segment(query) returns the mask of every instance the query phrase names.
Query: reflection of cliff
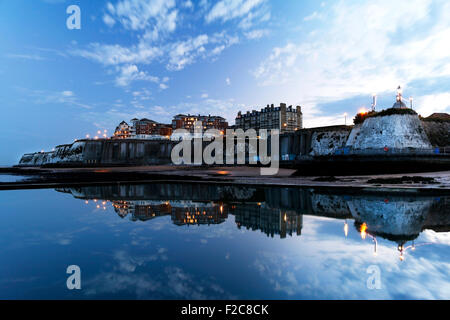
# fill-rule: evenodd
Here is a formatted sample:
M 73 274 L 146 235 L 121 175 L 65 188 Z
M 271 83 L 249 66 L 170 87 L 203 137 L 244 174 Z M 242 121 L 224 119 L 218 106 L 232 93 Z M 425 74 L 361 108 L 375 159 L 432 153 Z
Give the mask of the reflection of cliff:
M 355 198 L 347 202 L 352 214 L 356 221 L 361 223 L 365 222 L 367 224 L 368 232 L 393 240 L 400 239 L 411 240 L 417 237 L 422 230 L 423 223 L 428 214 L 433 203 L 433 199 L 424 199 L 418 200 L 410 196 L 396 197 L 374 197 L 368 198 Z
M 361 193 L 357 195 L 352 194 L 334 193 L 329 190 L 318 190 L 302 188 L 276 188 L 229 186 L 205 184 L 159 184 L 98 186 L 58 189 L 58 191 L 70 193 L 77 198 L 88 200 L 93 199 L 111 199 L 118 215 L 123 217 L 131 213 L 131 219 L 144 221 L 162 216 L 171 216 L 172 221 L 178 225 L 201 224 L 217 224 L 226 220 L 229 213 L 235 215 L 236 226 L 254 230 L 260 230 L 269 236 L 279 235 L 283 237 L 301 232 L 303 215 L 312 215 L 343 219 L 354 218 L 357 225 L 366 224 L 370 234 L 377 235 L 392 240 L 408 240 L 416 238 L 423 229 L 427 228 L 437 231 L 448 231 L 450 224 L 450 197 L 442 197 L 401 194 L 397 192 L 383 193 Z

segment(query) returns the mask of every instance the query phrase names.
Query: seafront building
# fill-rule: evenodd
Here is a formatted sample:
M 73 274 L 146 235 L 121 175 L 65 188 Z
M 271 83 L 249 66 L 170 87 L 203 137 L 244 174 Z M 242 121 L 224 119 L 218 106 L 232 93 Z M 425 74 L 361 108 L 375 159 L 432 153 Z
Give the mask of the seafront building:
M 300 105 L 295 108 L 291 106 L 287 107 L 285 103 L 281 103 L 279 107 L 275 107 L 273 104 L 269 106 L 269 105 L 259 111 L 253 110 L 252 112 L 248 111 L 243 115 L 240 110 L 235 120 L 235 128 L 244 130 L 253 129 L 257 130 L 264 129 L 278 129 L 282 133 L 294 132 L 303 128 L 303 117 Z
M 178 114 L 173 118 L 172 123 L 172 130 L 181 129 L 185 129 L 192 133 L 195 128 L 194 126 L 195 122 L 201 122 L 202 124 L 203 130 L 214 129 L 221 130 L 219 131 L 224 132 L 228 127 L 228 122 L 224 118 L 219 116 L 203 115 Z
M 171 137 L 172 131 L 172 127 L 168 124 L 163 124 L 146 118 L 140 119 L 135 118 L 131 120 L 131 126 L 127 122 L 123 121 L 116 127 L 114 134 L 112 138 L 115 139 L 167 139 Z

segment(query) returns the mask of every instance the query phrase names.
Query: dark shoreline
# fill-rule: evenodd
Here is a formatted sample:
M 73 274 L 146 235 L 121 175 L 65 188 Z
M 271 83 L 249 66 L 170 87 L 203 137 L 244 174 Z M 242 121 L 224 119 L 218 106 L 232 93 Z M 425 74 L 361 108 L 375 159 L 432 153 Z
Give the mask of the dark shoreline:
M 450 171 L 427 173 L 392 174 L 373 176 L 299 176 L 295 175 L 295 170 L 282 168 L 276 176 L 260 176 L 258 167 L 184 167 L 162 166 L 151 166 L 149 167 L 124 167 L 90 168 L 0 168 L 0 173 L 24 176 L 26 180 L 11 182 L 0 182 L 0 190 L 13 190 L 36 189 L 100 185 L 123 184 L 137 184 L 154 183 L 213 184 L 258 187 L 297 188 L 309 188 L 334 190 L 333 192 L 357 193 L 394 191 L 411 194 L 434 194 L 445 195 L 450 194 Z M 391 181 L 401 180 L 406 176 L 417 178 L 411 180 L 425 180 L 436 179 L 436 183 L 432 184 L 422 183 L 387 183 Z M 368 181 L 374 178 L 379 178 L 380 183 L 375 184 Z

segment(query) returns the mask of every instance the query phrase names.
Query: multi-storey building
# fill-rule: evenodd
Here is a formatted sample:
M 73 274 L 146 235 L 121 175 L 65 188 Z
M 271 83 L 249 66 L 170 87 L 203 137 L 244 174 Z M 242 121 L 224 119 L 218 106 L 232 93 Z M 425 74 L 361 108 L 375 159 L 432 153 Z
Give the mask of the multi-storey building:
M 132 134 L 132 128 L 124 121 L 122 121 L 116 128 L 114 133 L 113 138 L 118 139 L 124 139 L 131 138 Z
M 145 118 L 140 120 L 136 118 L 131 120 L 132 125 L 130 125 L 123 120 L 116 129 L 114 133 L 113 138 L 118 139 L 149 139 L 156 138 L 169 137 L 172 133 L 172 127 L 168 124 L 164 124 L 153 121 Z
M 216 129 L 221 131 L 225 131 L 229 125 L 224 118 L 219 116 L 203 115 L 192 115 L 178 114 L 173 118 L 172 123 L 172 130 L 179 129 L 185 129 L 191 132 L 193 132 L 195 128 L 194 127 L 195 122 L 198 121 L 202 123 L 202 129 L 205 130 L 212 129 Z
M 273 104 L 259 111 L 253 110 L 252 112 L 248 111 L 243 115 L 240 110 L 235 120 L 235 128 L 244 130 L 253 129 L 257 130 L 262 129 L 279 129 L 280 133 L 293 132 L 302 128 L 302 114 L 300 105 L 295 108 L 291 106 L 287 107 L 285 103 L 281 103 L 279 107 L 275 107 Z
M 151 135 L 170 136 L 172 133 L 172 127 L 168 124 L 164 124 L 148 119 L 144 118 L 140 120 L 135 118 L 130 121 L 133 123 L 133 131 L 137 136 L 142 135 Z

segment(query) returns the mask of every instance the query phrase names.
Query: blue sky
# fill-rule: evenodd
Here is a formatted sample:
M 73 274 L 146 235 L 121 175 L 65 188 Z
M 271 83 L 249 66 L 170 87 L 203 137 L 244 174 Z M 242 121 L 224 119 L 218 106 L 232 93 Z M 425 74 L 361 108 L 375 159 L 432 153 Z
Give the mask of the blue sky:
M 401 83 L 406 97 L 413 96 L 416 109 L 423 115 L 450 111 L 450 4 L 445 1 L 416 0 L 404 1 L 292 1 L 244 0 L 199 1 L 171 0 L 112 0 L 106 1 L 44 0 L 0 0 L 0 107 L 3 120 L 0 159 L 0 165 L 16 164 L 22 153 L 50 149 L 55 146 L 106 129 L 111 133 L 118 122 L 136 117 L 144 117 L 168 123 L 174 114 L 184 112 L 223 115 L 232 124 L 237 112 L 283 102 L 302 105 L 306 127 L 344 123 L 344 112 L 353 115 L 362 107 L 370 107 L 372 93 L 378 93 L 379 108 L 390 107 L 395 100 L 395 88 Z M 66 26 L 66 8 L 73 3 L 81 8 L 81 30 L 69 30 Z

